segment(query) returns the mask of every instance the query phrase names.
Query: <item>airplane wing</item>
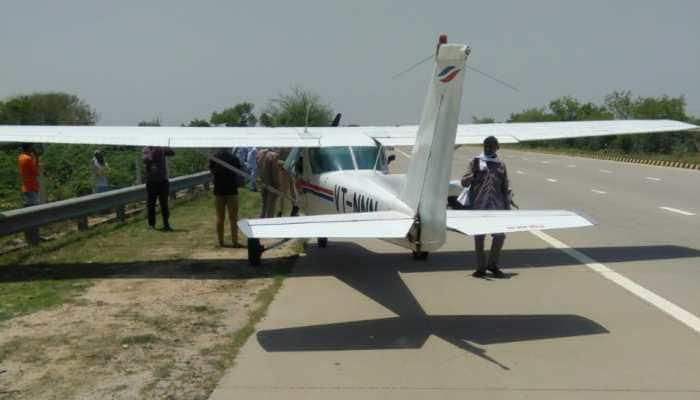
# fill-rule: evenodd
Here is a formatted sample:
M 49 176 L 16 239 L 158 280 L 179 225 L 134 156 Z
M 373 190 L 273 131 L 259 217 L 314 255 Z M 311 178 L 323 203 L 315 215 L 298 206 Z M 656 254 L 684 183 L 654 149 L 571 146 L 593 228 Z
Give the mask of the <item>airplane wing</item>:
M 237 225 L 248 238 L 312 238 L 316 237 L 337 238 L 404 238 L 414 223 L 414 218 L 402 213 L 394 211 L 380 211 L 375 212 L 344 214 L 334 214 L 324 215 L 240 220 Z
M 606 121 L 578 121 L 556 122 L 505 123 L 483 124 L 462 124 L 458 125 L 455 145 L 472 144 L 482 144 L 484 139 L 489 136 L 496 136 L 500 143 L 513 143 L 536 140 L 547 140 L 569 138 L 647 133 L 674 132 L 698 129 L 698 126 L 673 120 L 610 120 Z M 410 127 L 406 126 L 380 131 L 373 131 L 368 134 L 385 146 L 392 146 L 413 145 L 417 126 Z
M 129 127 L 87 126 L 31 126 L 5 125 L 0 127 L 0 142 L 19 142 L 143 146 L 165 146 L 177 148 L 203 148 L 248 146 L 265 147 L 320 147 L 343 146 L 372 146 L 379 142 L 386 146 L 414 145 L 418 128 L 416 125 L 396 126 L 336 127 L 277 127 L 273 128 L 263 127 Z M 463 124 L 457 127 L 456 144 L 481 144 L 486 136 L 496 136 L 501 144 L 532 140 L 544 140 L 579 137 L 680 131 L 698 129 L 695 125 L 669 120 L 613 120 L 605 121 L 541 122 L 525 123 Z
M 474 235 L 538 230 L 592 226 L 594 223 L 583 217 L 571 211 L 563 210 L 496 210 L 492 211 L 480 210 L 447 210 L 447 228 L 468 235 Z

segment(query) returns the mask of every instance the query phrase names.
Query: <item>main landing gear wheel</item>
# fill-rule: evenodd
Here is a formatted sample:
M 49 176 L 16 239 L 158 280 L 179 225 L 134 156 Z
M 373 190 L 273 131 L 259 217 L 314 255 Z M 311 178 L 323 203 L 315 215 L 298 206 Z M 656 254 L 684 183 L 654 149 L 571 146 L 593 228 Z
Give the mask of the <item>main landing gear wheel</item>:
M 263 252 L 264 248 L 261 243 L 259 239 L 248 239 L 247 242 L 248 255 L 248 259 L 249 265 L 254 266 L 259 266 L 261 263 L 261 256 Z
M 413 251 L 413 256 L 414 260 L 426 260 L 429 254 L 429 252 L 421 251 Z
M 327 238 L 318 238 L 317 241 L 318 246 L 322 248 L 324 248 L 327 246 L 328 240 Z

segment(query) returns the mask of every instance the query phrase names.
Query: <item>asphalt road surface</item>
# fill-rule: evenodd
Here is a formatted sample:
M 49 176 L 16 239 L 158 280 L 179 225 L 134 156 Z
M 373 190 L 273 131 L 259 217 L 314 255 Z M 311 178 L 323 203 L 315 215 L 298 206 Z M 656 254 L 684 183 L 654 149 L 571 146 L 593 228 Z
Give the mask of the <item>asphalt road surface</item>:
M 365 398 L 420 399 L 496 398 L 571 399 L 700 399 L 700 171 L 678 169 L 502 150 L 519 206 L 524 209 L 564 208 L 582 211 L 599 223 L 593 228 L 509 234 L 501 263 L 510 280 L 472 279 L 474 263 L 472 238 L 450 233 L 447 245 L 424 261 L 416 261 L 404 250 L 377 240 L 331 241 L 325 250 L 312 245 L 299 261 L 293 277 L 288 279 L 252 338 L 243 347 L 235 365 L 221 381 L 212 399 L 350 399 Z M 461 148 L 455 156 L 453 179 L 459 178 L 478 148 Z M 405 168 L 406 158 L 399 156 L 394 168 Z

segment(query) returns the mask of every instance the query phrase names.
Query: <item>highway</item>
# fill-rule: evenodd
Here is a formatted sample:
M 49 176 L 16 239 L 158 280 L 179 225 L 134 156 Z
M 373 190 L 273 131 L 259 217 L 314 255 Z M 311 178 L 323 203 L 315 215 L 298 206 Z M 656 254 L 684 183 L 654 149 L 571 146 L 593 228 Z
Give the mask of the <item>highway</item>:
M 524 209 L 564 208 L 580 211 L 599 223 L 592 228 L 509 234 L 501 263 L 510 280 L 473 279 L 474 260 L 472 238 L 450 233 L 447 245 L 424 261 L 414 261 L 406 251 L 377 240 L 330 242 L 325 250 L 309 244 L 307 254 L 297 262 L 293 276 L 288 278 L 253 337 L 243 346 L 235 365 L 225 376 L 210 398 L 285 399 L 429 398 L 568 399 L 700 399 L 700 171 L 687 170 L 504 150 L 500 153 L 508 168 L 518 205 Z M 458 179 L 478 148 L 460 148 L 455 155 L 452 179 Z M 404 170 L 407 160 L 400 155 L 392 170 Z

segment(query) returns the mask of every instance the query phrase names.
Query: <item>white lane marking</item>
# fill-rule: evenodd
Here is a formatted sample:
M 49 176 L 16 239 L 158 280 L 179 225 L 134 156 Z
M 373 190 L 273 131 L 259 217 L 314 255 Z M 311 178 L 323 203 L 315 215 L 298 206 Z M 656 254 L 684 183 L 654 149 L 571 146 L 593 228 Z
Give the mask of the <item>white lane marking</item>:
M 658 208 L 660 208 L 660 209 L 676 213 L 688 216 L 693 216 L 697 214 L 690 212 L 674 208 L 663 206 Z
M 606 194 L 606 192 L 604 191 L 599 190 L 595 189 L 591 189 L 591 193 L 592 192 L 599 194 Z
M 612 174 L 610 173 L 612 173 L 612 171 L 601 169 L 600 168 L 599 172 L 604 173 Z
M 410 157 L 412 156 L 399 149 L 395 148 L 395 151 L 399 153 L 408 159 L 412 158 Z
M 523 157 L 522 160 L 527 161 L 529 161 L 529 158 L 527 158 Z
M 566 166 L 569 168 L 574 168 L 577 166 L 575 165 L 571 164 Z
M 520 170 L 517 170 L 516 173 L 519 174 L 524 174 L 526 173 Z
M 548 178 L 545 179 L 549 182 L 556 183 L 557 181 L 556 179 Z
M 647 180 L 657 181 L 661 181 L 661 178 L 651 177 L 646 177 Z
M 607 279 L 617 284 L 643 300 L 656 307 L 665 313 L 679 321 L 698 333 L 700 333 L 700 318 L 662 297 L 598 262 L 577 250 L 571 248 L 564 243 L 540 231 L 531 231 L 532 234 L 572 257 Z
M 549 161 L 540 161 L 540 163 L 544 164 L 548 164 L 551 162 Z

